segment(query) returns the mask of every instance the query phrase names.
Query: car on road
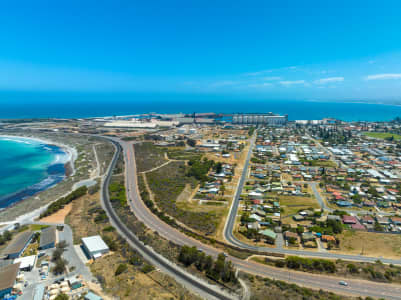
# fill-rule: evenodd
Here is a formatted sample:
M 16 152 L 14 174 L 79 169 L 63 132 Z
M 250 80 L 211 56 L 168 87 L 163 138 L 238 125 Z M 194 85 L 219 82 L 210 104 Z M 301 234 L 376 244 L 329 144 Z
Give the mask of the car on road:
M 339 285 L 348 286 L 348 283 L 345 281 L 339 281 Z

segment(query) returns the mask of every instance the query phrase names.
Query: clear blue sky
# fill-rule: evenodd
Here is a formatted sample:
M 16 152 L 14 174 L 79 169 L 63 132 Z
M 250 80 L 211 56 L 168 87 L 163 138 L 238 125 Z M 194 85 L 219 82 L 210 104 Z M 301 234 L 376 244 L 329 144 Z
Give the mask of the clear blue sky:
M 71 1 L 2 1 L 0 8 L 0 91 L 112 91 L 166 94 L 221 95 L 275 99 L 313 99 L 336 100 L 346 99 L 401 100 L 401 1 L 323 1 L 217 1 L 197 0 L 189 1 Z

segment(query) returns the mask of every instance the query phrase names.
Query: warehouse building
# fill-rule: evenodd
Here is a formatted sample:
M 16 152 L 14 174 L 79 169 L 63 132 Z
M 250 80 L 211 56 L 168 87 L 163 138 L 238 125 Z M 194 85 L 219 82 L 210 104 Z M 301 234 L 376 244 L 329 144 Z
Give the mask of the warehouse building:
M 43 229 L 41 232 L 39 249 L 42 250 L 47 249 L 54 248 L 56 244 L 56 229 L 54 226 Z
M 288 115 L 284 115 L 284 116 L 274 114 L 270 112 L 271 113 L 256 113 L 238 114 L 234 114 L 232 118 L 232 122 L 233 124 L 256 125 L 271 125 L 275 126 L 280 125 L 285 125 L 288 121 Z
M 33 237 L 33 232 L 29 231 L 25 231 L 16 236 L 10 243 L 4 251 L 3 254 L 9 259 L 13 259 L 17 258 L 21 255 L 32 239 Z
M 87 256 L 93 259 L 96 259 L 109 252 L 109 248 L 99 235 L 95 235 L 97 236 L 94 236 L 82 238 L 82 242 L 83 248 Z
M 0 299 L 2 299 L 7 295 L 12 293 L 13 287 L 16 282 L 16 280 L 19 270 L 19 264 L 12 264 L 7 266 L 0 269 Z

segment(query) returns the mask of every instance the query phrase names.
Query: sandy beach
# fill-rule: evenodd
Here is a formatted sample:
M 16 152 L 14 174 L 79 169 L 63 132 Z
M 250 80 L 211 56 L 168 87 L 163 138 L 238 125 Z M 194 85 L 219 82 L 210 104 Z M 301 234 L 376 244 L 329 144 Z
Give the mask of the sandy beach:
M 56 162 L 68 164 L 71 168 L 71 172 L 61 181 L 45 190 L 39 192 L 33 196 L 29 197 L 17 202 L 13 205 L 8 207 L 0 212 L 0 224 L 6 224 L 11 221 L 18 222 L 22 222 L 27 219 L 31 220 L 37 218 L 44 209 L 52 202 L 68 194 L 74 189 L 74 185 L 80 182 L 91 178 L 90 174 L 97 166 L 95 156 L 92 149 L 94 143 L 101 143 L 104 141 L 99 141 L 94 138 L 84 137 L 59 133 L 30 133 L 29 135 L 24 132 L 15 132 L 11 133 L 7 132 L 6 134 L 1 134 L 0 136 L 4 138 L 14 139 L 16 138 L 20 139 L 34 140 L 42 144 L 60 147 L 65 154 L 61 157 L 55 158 L 61 160 Z
M 16 138 L 20 140 L 33 140 L 46 145 L 51 145 L 56 146 L 62 149 L 66 154 L 67 155 L 63 158 L 56 157 L 56 161 L 52 163 L 57 163 L 70 164 L 72 171 L 71 175 L 73 175 L 75 171 L 74 164 L 75 161 L 78 155 L 75 147 L 72 147 L 62 143 L 54 141 L 36 137 L 25 136 L 15 135 L 1 135 L 0 133 L 0 138 L 4 138 L 12 140 L 15 140 Z

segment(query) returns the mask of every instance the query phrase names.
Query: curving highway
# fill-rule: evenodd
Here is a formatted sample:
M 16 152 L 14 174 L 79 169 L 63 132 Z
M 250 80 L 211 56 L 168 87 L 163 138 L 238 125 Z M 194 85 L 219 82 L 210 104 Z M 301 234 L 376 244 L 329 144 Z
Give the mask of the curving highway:
M 228 256 L 237 269 L 253 274 L 290 282 L 303 286 L 331 291 L 337 293 L 358 296 L 362 295 L 380 298 L 395 299 L 401 299 L 401 285 L 383 284 L 362 280 L 347 280 L 349 286 L 342 286 L 337 283 L 342 279 L 333 276 L 317 275 L 303 272 L 289 271 L 259 264 L 252 261 L 245 261 L 234 257 Z M 114 143 L 122 147 L 124 154 L 126 169 L 126 184 L 129 203 L 137 218 L 154 231 L 157 231 L 160 235 L 169 240 L 180 245 L 184 245 L 195 246 L 210 255 L 217 256 L 221 251 L 190 237 L 170 226 L 162 221 L 149 210 L 140 198 L 137 183 L 137 177 L 133 144 L 132 142 L 127 142 L 114 139 Z M 118 225 L 112 224 L 122 231 L 125 238 L 130 237 L 134 242 L 138 239 L 131 233 L 126 231 L 124 223 Z M 230 218 L 235 216 L 237 212 L 239 197 L 240 193 L 237 190 L 236 198 L 230 211 Z M 107 189 L 107 184 L 103 183 L 103 189 L 106 193 L 103 197 L 108 200 Z M 136 247 L 145 248 L 151 251 L 140 242 L 133 245 Z M 232 226 L 226 225 L 225 232 L 232 232 Z M 250 156 L 248 153 L 247 162 L 243 172 L 246 172 Z M 107 211 L 112 215 L 113 210 L 110 207 Z M 147 253 L 140 252 L 148 260 Z M 293 253 L 296 255 L 309 255 L 304 253 Z M 176 277 L 174 271 L 170 271 L 170 275 Z M 319 253 L 311 252 L 311 256 L 315 255 L 319 255 Z M 272 252 L 273 248 L 268 248 L 268 251 Z M 110 175 L 113 166 L 112 165 L 109 171 Z M 202 290 L 204 287 L 196 287 Z M 245 245 L 239 244 L 242 248 Z M 113 217 L 111 222 L 115 222 Z M 108 201 L 105 201 L 105 207 Z M 179 276 L 177 280 L 181 280 Z M 204 297 L 209 299 L 209 296 Z
M 209 299 L 217 299 L 228 300 L 237 298 L 236 295 L 229 294 L 216 286 L 211 285 L 181 269 L 180 267 L 172 263 L 154 251 L 149 247 L 145 246 L 121 221 L 115 212 L 110 202 L 108 188 L 113 170 L 121 152 L 121 146 L 113 139 L 113 143 L 116 149 L 115 153 L 108 169 L 107 174 L 104 178 L 102 183 L 101 198 L 102 205 L 108 216 L 112 225 L 116 228 L 119 234 L 135 249 L 147 260 L 164 272 L 177 280 L 177 281 L 204 298 Z

